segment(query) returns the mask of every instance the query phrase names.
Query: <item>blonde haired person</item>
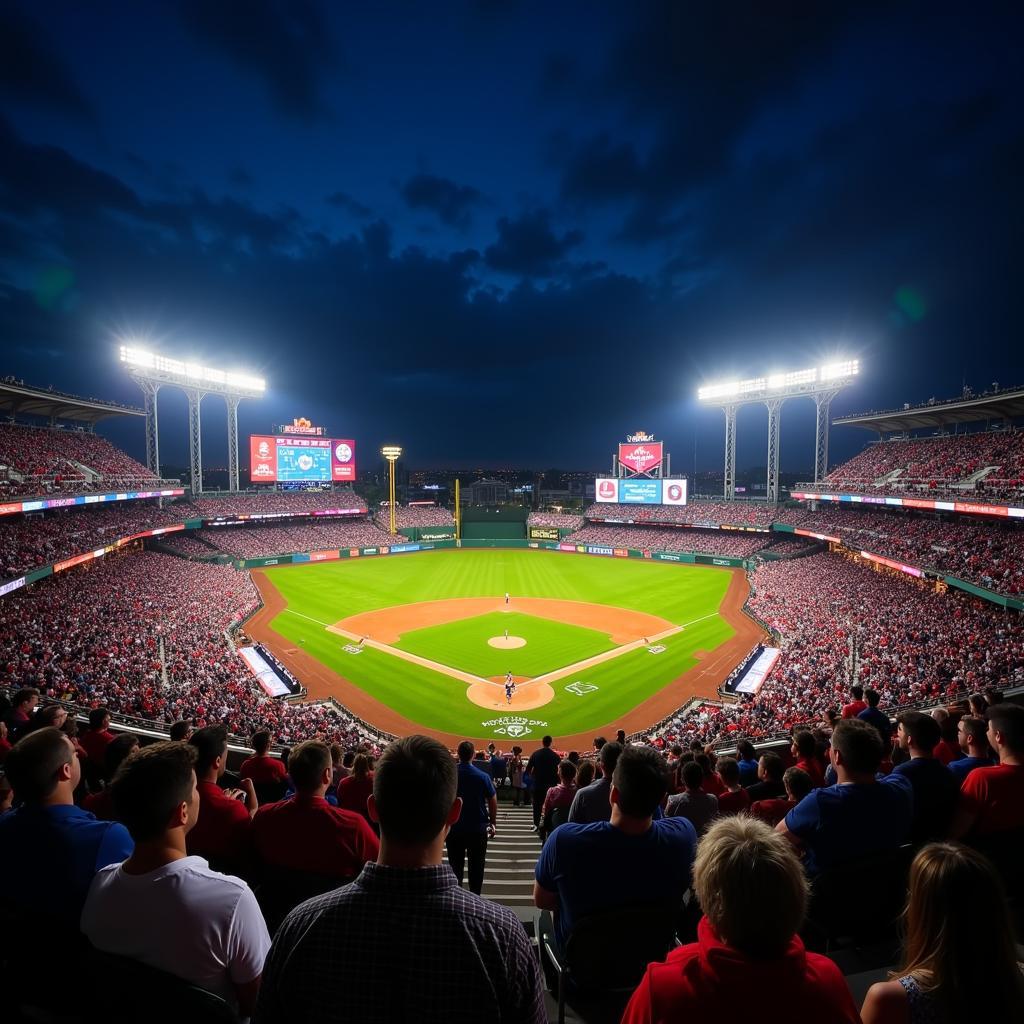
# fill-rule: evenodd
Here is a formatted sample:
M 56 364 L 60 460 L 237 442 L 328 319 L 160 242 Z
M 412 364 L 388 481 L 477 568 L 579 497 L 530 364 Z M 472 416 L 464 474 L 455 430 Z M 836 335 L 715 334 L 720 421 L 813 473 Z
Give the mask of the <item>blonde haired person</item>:
M 906 934 L 903 966 L 890 981 L 877 983 L 869 989 L 862 1008 L 863 1024 L 926 1024 L 949 1021 L 1024 1021 L 1024 983 L 1002 884 L 991 863 L 978 852 L 956 843 L 944 842 L 927 845 L 917 855 L 911 867 L 905 920 Z
M 809 885 L 791 843 L 762 822 L 743 814 L 717 820 L 700 841 L 694 868 L 694 887 L 705 915 L 698 924 L 698 942 L 673 949 L 664 962 L 649 965 L 623 1016 L 623 1024 L 650 1024 L 731 1014 L 755 1012 L 760 1024 L 791 1024 L 793 1020 L 827 1021 L 831 1024 L 855 1024 L 861 1020 L 839 968 L 829 958 L 807 951 L 796 933 L 804 918 Z

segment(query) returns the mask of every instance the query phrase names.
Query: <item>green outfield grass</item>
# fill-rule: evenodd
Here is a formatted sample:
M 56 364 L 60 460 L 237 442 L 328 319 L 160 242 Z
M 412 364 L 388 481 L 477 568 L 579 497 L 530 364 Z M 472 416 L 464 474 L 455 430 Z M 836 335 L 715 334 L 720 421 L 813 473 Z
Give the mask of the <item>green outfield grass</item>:
M 549 704 L 521 715 L 544 725 L 533 727 L 567 735 L 610 723 L 696 664 L 695 651 L 710 651 L 734 635 L 732 627 L 716 613 L 729 585 L 730 573 L 710 568 L 526 550 L 476 549 L 429 552 L 379 558 L 372 557 L 267 570 L 267 577 L 289 604 L 270 624 L 275 631 L 404 716 L 431 729 L 471 736 L 493 735 L 496 727 L 483 724 L 507 713 L 502 692 L 496 687 L 493 713 L 466 699 L 466 684 L 369 647 L 354 655 L 344 652 L 345 640 L 324 627 L 359 612 L 422 601 L 467 597 L 537 597 L 584 601 L 649 612 L 687 628 L 664 641 L 664 652 L 651 655 L 645 647 L 553 684 L 556 696 Z M 515 613 L 500 612 L 407 633 L 398 645 L 427 658 L 483 676 L 534 675 L 580 661 L 612 646 L 608 637 L 594 631 Z M 486 646 L 487 637 L 501 635 L 507 623 L 511 634 L 528 638 L 526 648 L 500 652 Z M 564 689 L 576 681 L 598 688 L 578 695 Z
M 506 674 L 509 670 L 516 676 L 534 677 L 614 648 L 608 636 L 596 631 L 520 613 L 497 612 L 438 626 L 424 628 L 404 634 L 394 646 L 437 662 L 487 678 Z M 489 638 L 502 636 L 505 629 L 512 635 L 527 640 L 526 646 L 509 650 L 496 649 L 488 645 Z

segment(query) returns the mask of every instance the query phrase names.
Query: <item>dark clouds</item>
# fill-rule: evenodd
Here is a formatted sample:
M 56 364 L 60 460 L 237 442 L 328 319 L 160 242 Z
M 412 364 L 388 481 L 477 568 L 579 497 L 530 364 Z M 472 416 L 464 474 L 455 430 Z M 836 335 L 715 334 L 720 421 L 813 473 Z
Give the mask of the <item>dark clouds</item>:
M 451 227 L 464 228 L 468 226 L 473 208 L 481 203 L 483 196 L 476 188 L 466 185 L 460 185 L 447 179 L 427 174 L 417 174 L 406 181 L 401 188 L 401 194 L 411 209 L 427 209 L 433 211 L 443 223 Z
M 484 254 L 487 264 L 494 269 L 499 271 L 530 276 L 546 275 L 576 247 L 583 241 L 583 233 L 576 228 L 557 234 L 551 225 L 548 211 L 538 210 L 522 214 L 514 219 L 503 217 L 497 221 L 498 237 L 494 244 L 487 247 Z
M 4 5 L 0 10 L 0 94 L 10 98 L 53 109 L 76 116 L 90 116 L 90 105 L 62 60 L 56 54 L 39 23 L 12 5 Z
M 340 63 L 340 54 L 336 46 L 322 5 L 308 0 L 247 0 L 243 3 L 230 3 L 225 0 L 184 0 L 179 5 L 183 23 L 194 38 L 227 57 L 242 70 L 255 76 L 262 81 L 278 108 L 288 115 L 310 117 L 324 114 L 326 106 L 322 92 L 322 83 L 326 72 Z
M 540 12 L 469 12 L 469 29 L 409 8 L 369 12 L 326 5 L 259 2 L 241 19 L 234 4 L 187 4 L 179 21 L 161 27 L 167 42 L 158 74 L 136 73 L 131 94 L 101 73 L 142 34 L 130 18 L 99 14 L 90 46 L 9 10 L 39 69 L 0 69 L 0 328 L 7 371 L 47 384 L 135 400 L 110 356 L 118 334 L 148 335 L 155 347 L 266 373 L 268 398 L 241 407 L 243 431 L 303 414 L 372 446 L 389 437 L 406 443 L 412 463 L 507 462 L 604 466 L 616 436 L 638 426 L 665 436 L 683 463 L 716 466 L 721 448 L 721 415 L 696 410 L 692 393 L 706 377 L 812 365 L 840 351 L 862 356 L 866 377 L 833 411 L 899 403 L 1024 374 L 1016 340 L 1024 326 L 1013 274 L 1023 214 L 1024 138 L 1017 116 L 1023 91 L 1010 27 L 993 18 L 915 20 L 871 6 L 643 5 L 597 11 L 582 6 L 548 22 Z M 807 410 L 793 402 L 783 425 L 783 465 L 809 466 Z M 171 459 L 184 456 L 182 410 L 169 396 L 162 448 Z M 832 452 L 847 455 L 863 438 L 838 431 Z M 740 456 L 764 461 L 756 430 Z M 167 68 L 181 67 L 178 87 L 168 90 Z M 137 451 L 142 439 L 127 425 L 125 441 Z M 543 36 L 545 54 L 521 44 Z M 341 73 L 340 40 L 353 58 Z M 78 90 L 87 80 L 94 117 Z M 219 428 L 203 448 L 224 446 Z M 76 127 L 35 115 L 40 108 Z

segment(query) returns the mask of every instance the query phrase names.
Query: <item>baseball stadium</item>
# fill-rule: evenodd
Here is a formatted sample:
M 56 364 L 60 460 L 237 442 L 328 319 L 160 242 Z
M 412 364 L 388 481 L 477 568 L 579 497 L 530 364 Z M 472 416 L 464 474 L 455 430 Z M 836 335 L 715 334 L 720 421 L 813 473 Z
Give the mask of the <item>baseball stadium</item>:
M 0 1024 L 990 1024 L 1024 1024 L 1024 471 L 1024 305 L 1015 296 L 1024 212 L 1024 4 L 1006 4 L 448 2 L 2 0 L 0 29 Z
M 104 752 L 175 748 L 167 739 L 221 745 L 203 784 L 246 804 L 253 821 L 290 802 L 309 751 L 330 751 L 337 806 L 358 817 L 374 774 L 366 769 L 404 737 L 428 736 L 472 762 L 495 796 L 486 857 L 469 851 L 469 888 L 516 914 L 551 964 L 558 956 L 535 917 L 539 838 L 556 835 L 582 785 L 617 750 L 647 752 L 670 772 L 669 802 L 688 792 L 682 768 L 702 771 L 723 809 L 732 798 L 772 823 L 798 803 L 800 779 L 817 772 L 814 750 L 854 711 L 877 715 L 880 729 L 928 722 L 951 752 L 972 722 L 998 722 L 1024 691 L 1023 559 L 1024 445 L 1013 421 L 1024 414 L 1024 391 L 1007 389 L 829 420 L 828 403 L 860 373 L 854 359 L 778 378 L 707 385 L 699 399 L 726 412 L 722 495 L 694 495 L 684 477 L 671 476 L 668 445 L 641 431 L 617 443 L 612 473 L 595 477 L 581 510 L 474 503 L 475 481 L 455 482 L 451 503 L 400 501 L 396 445 L 383 450 L 388 499 L 372 506 L 359 494 L 363 447 L 301 417 L 251 437 L 240 454 L 232 402 L 259 400 L 263 381 L 204 370 L 208 390 L 228 397 L 229 489 L 204 491 L 198 417 L 189 426 L 194 469 L 188 482 L 161 476 L 155 401 L 138 407 L 46 389 L 10 377 L 0 384 L 2 478 L 0 620 L 5 758 L 59 729 L 82 754 L 82 805 L 103 815 L 115 770 Z M 189 843 L 225 868 L 247 873 L 271 932 L 294 906 L 359 868 L 334 861 L 269 880 L 191 831 Z M 769 422 L 767 500 L 743 500 L 734 484 L 737 407 L 776 396 Z M 815 479 L 784 491 L 778 476 L 778 417 L 784 400 L 817 404 Z M 143 390 L 192 386 L 188 372 L 171 358 L 123 345 L 120 366 Z M 144 464 L 102 436 L 105 421 L 136 419 L 148 451 Z M 829 435 L 842 427 L 876 435 L 853 459 L 829 465 Z M 841 928 L 864 926 L 889 950 L 890 924 L 846 906 Z M 1011 864 L 1019 847 L 1012 831 L 982 846 L 998 864 Z M 780 796 L 755 802 L 733 778 L 739 762 L 755 769 L 746 786 Z M 550 980 L 550 1014 L 564 1020 L 571 991 Z M 878 869 L 899 891 L 907 846 Z M 811 919 L 819 942 L 841 941 L 829 918 Z M 546 754 L 561 766 L 547 787 L 534 774 Z M 459 875 L 466 853 L 448 842 L 446 860 Z

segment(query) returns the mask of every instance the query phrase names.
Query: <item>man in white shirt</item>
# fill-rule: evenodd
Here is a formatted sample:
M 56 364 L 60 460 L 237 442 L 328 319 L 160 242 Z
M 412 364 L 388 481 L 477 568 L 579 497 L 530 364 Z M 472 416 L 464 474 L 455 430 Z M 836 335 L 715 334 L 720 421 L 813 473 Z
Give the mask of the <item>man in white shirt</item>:
M 194 768 L 195 749 L 188 744 L 168 742 L 148 746 L 121 766 L 111 786 L 116 812 L 136 843 L 129 859 L 101 870 L 92 882 L 81 918 L 82 931 L 97 949 L 134 959 L 181 977 L 228 1000 L 244 1017 L 252 1014 L 270 939 L 260 908 L 244 880 L 211 870 L 203 858 L 187 855 L 185 837 L 198 818 L 199 799 Z

